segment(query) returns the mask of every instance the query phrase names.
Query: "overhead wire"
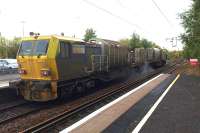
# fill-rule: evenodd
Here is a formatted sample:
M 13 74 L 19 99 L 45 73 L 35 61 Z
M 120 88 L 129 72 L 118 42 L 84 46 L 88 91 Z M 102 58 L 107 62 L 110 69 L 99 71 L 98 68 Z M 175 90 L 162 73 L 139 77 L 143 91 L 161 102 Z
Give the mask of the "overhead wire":
M 122 3 L 121 0 L 116 0 L 116 1 L 122 8 L 126 8 L 125 7 Z
M 138 29 L 141 34 L 142 32 L 143 36 L 143 37 L 147 35 L 147 34 L 151 34 L 142 27 L 137 24 L 133 23 L 130 21 L 112 12 L 94 3 L 88 0 L 81 0 L 84 2 L 89 5 L 94 7 L 112 16 L 113 17 L 114 17 L 132 26 Z M 132 29 L 134 30 L 134 33 L 136 33 L 136 29 Z
M 156 8 L 157 8 L 160 13 L 169 25 L 172 29 L 172 32 L 176 32 L 175 31 L 174 27 L 172 23 L 167 16 L 166 14 L 165 16 L 165 14 L 160 7 L 156 2 L 155 0 L 151 0 Z M 176 42 L 176 46 L 178 49 L 179 51 L 179 48 L 177 44 L 177 40 L 178 41 L 176 37 L 175 36 L 176 40 L 175 38 Z M 174 47 L 173 43 L 174 41 L 174 37 L 171 41 L 172 43 L 172 47 Z M 166 40 L 168 40 L 167 38 Z
M 168 24 L 172 27 L 173 27 L 173 25 L 166 15 L 165 14 L 161 9 L 158 4 L 157 4 L 155 0 L 151 0 L 156 8 L 157 8 L 160 13 L 164 18 Z
M 142 29 L 139 25 L 135 24 L 128 20 L 116 14 L 115 14 L 108 10 L 102 7 L 101 7 L 94 3 L 88 0 L 83 0 L 84 2 L 102 11 L 120 20 L 128 24 L 137 28 L 141 30 Z

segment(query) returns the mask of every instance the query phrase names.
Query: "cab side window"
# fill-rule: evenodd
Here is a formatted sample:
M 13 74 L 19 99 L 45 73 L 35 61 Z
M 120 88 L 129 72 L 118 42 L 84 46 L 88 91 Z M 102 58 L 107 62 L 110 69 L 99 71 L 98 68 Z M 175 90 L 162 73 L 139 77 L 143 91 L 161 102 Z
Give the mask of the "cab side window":
M 60 41 L 60 57 L 63 58 L 68 58 L 70 55 L 69 56 L 70 52 L 70 44 L 68 42 Z
M 73 44 L 72 47 L 72 53 L 75 54 L 85 54 L 85 45 L 77 44 Z

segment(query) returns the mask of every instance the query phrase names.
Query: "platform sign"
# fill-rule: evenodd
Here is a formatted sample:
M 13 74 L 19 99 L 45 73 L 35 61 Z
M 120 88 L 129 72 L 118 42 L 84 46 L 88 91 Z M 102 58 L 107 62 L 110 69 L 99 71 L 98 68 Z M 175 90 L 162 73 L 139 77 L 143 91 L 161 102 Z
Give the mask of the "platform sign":
M 192 66 L 197 66 L 199 63 L 198 59 L 190 59 L 189 61 Z

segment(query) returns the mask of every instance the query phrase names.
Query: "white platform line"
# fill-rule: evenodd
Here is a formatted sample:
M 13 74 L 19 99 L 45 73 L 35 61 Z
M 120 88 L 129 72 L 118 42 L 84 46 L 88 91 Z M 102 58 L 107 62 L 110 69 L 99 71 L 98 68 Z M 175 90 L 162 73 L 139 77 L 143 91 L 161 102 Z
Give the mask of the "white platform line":
M 3 82 L 5 83 L 0 83 L 0 88 L 7 87 L 9 86 L 9 82 Z
M 125 94 L 113 101 L 104 106 L 92 113 L 82 119 L 74 124 L 67 128 L 60 132 L 63 133 L 67 133 L 73 130 L 86 122 L 100 113 L 113 105 L 127 97 L 131 94 L 137 91 L 150 82 L 156 79 L 162 75 L 164 74 L 161 74 L 149 80 L 138 87 L 132 90 Z
M 151 108 L 143 118 L 132 132 L 133 133 L 138 133 L 142 128 L 147 121 L 155 110 L 159 104 L 163 99 L 167 93 L 168 93 L 172 86 L 173 86 L 180 76 L 180 74 L 178 75 L 177 76 L 173 81 L 164 92 L 154 104 Z

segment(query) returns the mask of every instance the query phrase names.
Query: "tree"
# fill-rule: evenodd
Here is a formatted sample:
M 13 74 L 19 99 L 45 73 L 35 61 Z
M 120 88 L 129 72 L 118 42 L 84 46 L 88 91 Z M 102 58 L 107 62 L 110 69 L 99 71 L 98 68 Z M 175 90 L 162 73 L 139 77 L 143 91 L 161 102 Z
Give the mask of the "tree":
M 9 41 L 9 45 L 7 46 L 8 52 L 7 50 L 8 54 L 7 52 L 9 58 L 16 58 L 16 56 L 19 46 L 21 38 L 17 38 L 15 37 L 14 39 Z
M 157 48 L 161 49 L 159 46 L 152 42 L 147 40 L 148 39 L 140 39 L 140 36 L 135 33 L 133 33 L 131 37 L 131 39 L 121 39 L 119 42 L 124 45 L 127 45 L 131 51 L 132 50 L 135 48 Z
M 17 50 L 18 52 L 19 45 L 21 38 L 16 38 L 16 37 L 13 39 L 6 39 L 5 37 L 1 36 L 0 37 L 0 58 L 16 58 Z
M 129 45 L 129 39 L 125 38 L 127 39 L 123 39 L 119 40 L 120 44 L 127 46 Z
M 96 31 L 91 28 L 87 29 L 86 29 L 84 37 L 85 42 L 86 41 L 88 41 L 92 38 L 96 38 L 97 37 L 96 32 Z
M 184 32 L 181 36 L 182 41 L 184 45 L 184 49 L 183 53 L 185 57 L 190 58 L 199 58 L 200 56 L 200 22 L 200 1 L 198 0 L 192 0 L 193 2 L 191 8 L 187 11 L 186 11 L 181 14 L 180 15 L 181 21 L 182 19 L 182 24 L 185 30 L 185 34 Z
M 142 47 L 141 43 L 140 42 L 140 36 L 134 33 L 133 34 L 129 42 L 129 46 L 131 49 L 136 48 Z
M 152 48 L 156 48 L 160 49 L 162 48 L 158 45 L 152 42 L 150 42 L 150 44 Z

